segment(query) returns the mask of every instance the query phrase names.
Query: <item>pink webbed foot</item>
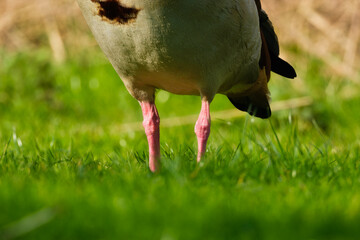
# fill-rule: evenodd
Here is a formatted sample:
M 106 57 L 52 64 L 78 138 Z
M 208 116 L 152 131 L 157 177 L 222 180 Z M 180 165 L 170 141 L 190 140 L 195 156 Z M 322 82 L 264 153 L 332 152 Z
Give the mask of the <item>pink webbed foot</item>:
M 149 167 L 152 172 L 156 172 L 159 168 L 160 150 L 160 142 L 159 144 L 160 137 L 159 128 L 160 120 L 158 112 L 156 108 L 155 103 L 151 102 L 140 102 L 141 108 L 142 108 L 143 118 L 143 124 L 148 141 L 149 149 Z
M 201 159 L 204 155 L 206 151 L 206 147 L 208 138 L 210 134 L 210 129 L 211 123 L 210 112 L 209 107 L 210 109 L 210 103 L 207 101 L 202 101 L 202 105 L 200 114 L 195 126 L 195 132 L 197 136 L 198 144 L 198 149 L 197 162 L 200 162 Z

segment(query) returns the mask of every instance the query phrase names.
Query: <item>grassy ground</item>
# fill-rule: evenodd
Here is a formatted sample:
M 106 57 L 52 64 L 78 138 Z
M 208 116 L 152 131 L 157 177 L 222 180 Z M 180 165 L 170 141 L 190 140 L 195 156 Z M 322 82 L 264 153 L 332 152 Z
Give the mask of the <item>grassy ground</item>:
M 162 171 L 158 174 L 151 174 L 147 167 L 147 143 L 143 132 L 118 132 L 121 123 L 142 121 L 141 112 L 137 102 L 129 95 L 111 67 L 99 51 L 90 51 L 72 57 L 62 65 L 53 63 L 47 50 L 15 54 L 0 50 L 0 179 L 0 238 L 7 239 L 214 239 L 352 239 L 360 235 L 360 146 L 358 122 L 360 118 L 358 88 L 345 80 L 326 77 L 320 61 L 310 60 L 305 68 L 300 68 L 300 79 L 291 81 L 275 77 L 271 82 L 273 101 L 306 95 L 314 97 L 314 105 L 306 108 L 276 112 L 270 120 L 259 120 L 248 117 L 229 121 L 214 118 L 207 156 L 201 165 L 195 165 L 196 141 L 192 125 L 161 129 Z M 160 115 L 164 118 L 198 113 L 200 109 L 200 97 L 177 96 L 159 92 L 157 103 Z M 217 96 L 212 105 L 212 111 L 233 108 L 225 97 Z

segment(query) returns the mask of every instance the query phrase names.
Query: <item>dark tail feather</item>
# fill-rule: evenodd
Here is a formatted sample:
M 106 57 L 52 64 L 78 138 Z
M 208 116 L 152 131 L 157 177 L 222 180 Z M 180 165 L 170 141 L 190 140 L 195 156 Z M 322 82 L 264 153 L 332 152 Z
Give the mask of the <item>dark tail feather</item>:
M 272 71 L 282 76 L 288 78 L 293 79 L 298 76 L 297 75 L 295 70 L 289 63 L 278 57 L 271 54 L 270 53 L 271 61 L 271 71 Z
M 264 119 L 269 118 L 271 115 L 271 109 L 269 104 L 267 100 L 260 105 L 254 103 L 249 96 L 243 96 L 245 97 L 233 98 L 228 97 L 228 98 L 233 105 L 238 109 L 242 111 L 248 112 L 250 115 Z
M 264 37 L 266 42 L 267 48 L 269 52 L 271 60 L 271 71 L 272 71 L 282 76 L 294 79 L 297 75 L 294 69 L 290 64 L 283 60 L 279 58 L 280 49 L 278 39 L 271 21 L 265 11 L 261 9 L 260 0 L 257 4 L 259 13 L 260 25 L 261 31 Z

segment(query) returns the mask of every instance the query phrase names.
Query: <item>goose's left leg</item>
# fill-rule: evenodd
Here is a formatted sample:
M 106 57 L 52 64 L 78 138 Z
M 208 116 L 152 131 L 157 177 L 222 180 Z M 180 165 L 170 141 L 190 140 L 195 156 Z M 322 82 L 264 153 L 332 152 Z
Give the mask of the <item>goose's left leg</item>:
M 195 132 L 197 136 L 198 144 L 198 150 L 197 161 L 200 162 L 201 158 L 202 158 L 206 151 L 206 146 L 207 142 L 210 132 L 211 121 L 210 114 L 210 102 L 207 100 L 202 100 L 202 105 L 200 114 L 195 126 Z
M 159 167 L 160 151 L 160 142 L 159 144 L 160 135 L 159 130 L 160 120 L 158 112 L 154 102 L 150 102 L 144 101 L 140 103 L 142 109 L 143 117 L 143 124 L 148 141 L 149 149 L 149 167 L 152 172 L 153 172 L 157 171 Z

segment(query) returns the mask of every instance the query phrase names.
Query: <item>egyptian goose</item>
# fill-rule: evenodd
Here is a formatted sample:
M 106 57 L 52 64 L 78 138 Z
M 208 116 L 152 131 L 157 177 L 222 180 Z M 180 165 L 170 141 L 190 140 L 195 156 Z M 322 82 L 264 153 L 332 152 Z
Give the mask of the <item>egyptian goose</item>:
M 143 123 L 149 146 L 149 167 L 154 173 L 159 167 L 160 150 L 159 137 L 160 118 L 155 105 L 155 89 L 162 89 L 175 94 L 186 95 L 197 95 L 201 97 L 202 105 L 200 114 L 195 126 L 195 131 L 198 141 L 198 150 L 197 161 L 200 161 L 206 150 L 206 146 L 210 131 L 210 104 L 217 93 L 226 95 L 235 107 L 257 117 L 270 118 L 269 93 L 267 85 L 271 70 L 288 78 L 294 78 L 296 74 L 293 68 L 287 63 L 279 58 L 279 48 L 278 41 L 270 20 L 262 9 L 259 0 L 147 0 L 77 0 L 85 18 L 97 41 L 119 75 L 130 94 L 139 101 L 144 118 Z

